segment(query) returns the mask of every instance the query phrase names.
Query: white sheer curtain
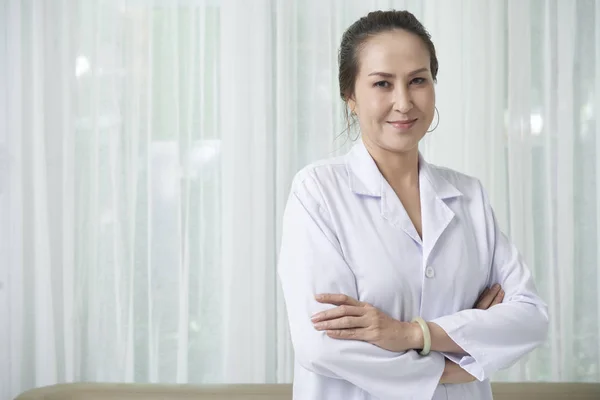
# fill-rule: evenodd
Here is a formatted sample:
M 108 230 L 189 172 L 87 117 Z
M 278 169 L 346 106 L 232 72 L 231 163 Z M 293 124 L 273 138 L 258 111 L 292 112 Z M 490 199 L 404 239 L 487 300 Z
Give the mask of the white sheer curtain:
M 275 269 L 281 215 L 294 171 L 310 161 L 344 152 L 350 146 L 338 93 L 336 52 L 342 31 L 357 18 L 374 9 L 408 9 L 421 19 L 432 34 L 441 61 L 437 92 L 440 127 L 425 140 L 422 149 L 427 159 L 480 177 L 488 190 L 501 223 L 525 255 L 551 308 L 552 326 L 547 345 L 495 379 L 512 380 L 594 381 L 600 380 L 600 251 L 600 122 L 600 0 L 385 1 L 215 0 L 0 0 L 0 400 L 32 387 L 68 381 L 181 382 L 289 382 L 292 376 L 293 355 Z

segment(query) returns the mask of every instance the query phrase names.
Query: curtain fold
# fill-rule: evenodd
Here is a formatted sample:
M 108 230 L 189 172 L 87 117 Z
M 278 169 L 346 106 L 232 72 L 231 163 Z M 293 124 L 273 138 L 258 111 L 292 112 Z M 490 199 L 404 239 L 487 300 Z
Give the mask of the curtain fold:
M 534 273 L 541 295 L 548 301 L 552 318 L 549 340 L 525 360 L 495 376 L 496 380 L 593 381 L 600 379 L 600 254 L 597 247 L 600 231 L 600 1 L 536 0 L 454 0 L 289 1 L 285 0 L 147 0 L 56 1 L 0 0 L 0 399 L 8 399 L 29 388 L 61 382 L 86 381 L 201 383 L 256 382 L 290 382 L 293 376 L 293 354 L 276 266 L 283 212 L 294 173 L 309 162 L 347 152 L 359 131 L 347 124 L 337 82 L 337 50 L 342 33 L 354 21 L 373 9 L 409 9 L 431 32 L 441 64 L 436 87 L 439 127 L 428 135 L 420 148 L 428 160 L 479 177 L 487 190 L 502 228 L 520 249 Z
M 275 175 L 276 159 L 274 133 L 276 105 L 274 93 L 273 11 L 271 1 L 261 0 L 252 2 L 222 1 L 220 12 L 220 26 L 221 48 L 234 50 L 221 52 L 219 94 L 221 146 L 220 160 L 222 169 L 220 179 L 222 208 L 221 255 L 222 293 L 227 293 L 223 300 L 221 315 L 223 325 L 221 355 L 224 366 L 223 372 L 227 379 L 244 382 L 273 382 L 275 378 L 275 352 L 271 345 L 275 340 L 275 254 L 273 246 L 275 242 Z

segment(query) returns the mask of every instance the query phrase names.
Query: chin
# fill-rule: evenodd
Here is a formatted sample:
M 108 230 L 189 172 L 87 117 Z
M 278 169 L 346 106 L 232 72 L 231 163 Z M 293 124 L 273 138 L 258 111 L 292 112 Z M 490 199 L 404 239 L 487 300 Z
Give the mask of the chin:
M 425 135 L 421 134 L 417 134 L 414 132 L 404 132 L 400 133 L 396 132 L 392 132 L 391 134 L 388 133 L 383 135 L 379 139 L 379 143 L 381 147 L 389 151 L 400 153 L 412 152 L 413 151 L 418 151 L 418 145 L 421 139 Z
M 390 138 L 382 139 L 383 140 L 378 140 L 375 144 L 383 150 L 395 153 L 409 153 L 413 151 L 418 151 L 418 145 L 419 141 L 412 138 L 404 138 L 388 139 Z

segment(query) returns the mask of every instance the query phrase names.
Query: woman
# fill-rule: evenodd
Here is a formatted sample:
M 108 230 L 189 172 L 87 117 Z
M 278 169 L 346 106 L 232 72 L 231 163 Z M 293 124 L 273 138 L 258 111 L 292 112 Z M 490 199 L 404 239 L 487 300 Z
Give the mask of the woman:
M 489 377 L 500 369 L 508 367 L 546 340 L 548 322 L 547 307 L 537 294 L 531 275 L 516 249 L 500 231 L 483 188 L 477 179 L 426 163 L 419 153 L 418 144 L 427 132 L 435 115 L 435 89 L 438 62 L 429 34 L 413 15 L 405 11 L 373 12 L 353 24 L 343 36 L 339 56 L 339 84 L 342 98 L 358 121 L 362 138 L 347 155 L 309 165 L 296 175 L 286 209 L 278 270 L 283 288 L 295 353 L 294 400 L 438 399 L 492 399 Z

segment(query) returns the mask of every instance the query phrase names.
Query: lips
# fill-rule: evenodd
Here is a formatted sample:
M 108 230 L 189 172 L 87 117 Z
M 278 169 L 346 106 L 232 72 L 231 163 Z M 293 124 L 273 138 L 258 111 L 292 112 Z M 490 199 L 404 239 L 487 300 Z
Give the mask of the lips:
M 393 121 L 388 121 L 389 124 L 395 128 L 399 130 L 406 130 L 411 128 L 417 120 L 418 119 L 413 119 L 409 120 Z

